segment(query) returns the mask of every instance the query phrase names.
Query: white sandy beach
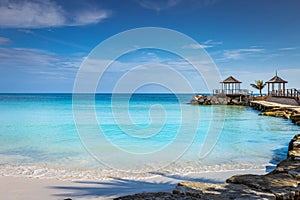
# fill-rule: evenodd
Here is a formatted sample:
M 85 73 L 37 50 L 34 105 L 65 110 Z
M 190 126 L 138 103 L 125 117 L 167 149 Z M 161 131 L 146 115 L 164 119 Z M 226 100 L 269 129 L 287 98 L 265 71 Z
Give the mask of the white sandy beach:
M 245 170 L 237 171 L 215 172 L 210 172 L 186 175 L 187 176 L 166 176 L 162 175 L 151 178 L 138 180 L 122 179 L 117 178 L 106 181 L 65 181 L 53 179 L 43 179 L 19 177 L 8 177 L 0 176 L 0 195 L 1 199 L 10 200 L 41 200 L 39 199 L 48 200 L 61 200 L 69 198 L 73 199 L 86 199 L 90 200 L 97 199 L 111 199 L 119 196 L 144 192 L 155 192 L 164 191 L 171 192 L 179 181 L 198 181 L 218 183 L 225 182 L 226 179 L 236 174 L 262 174 L 266 173 L 265 170 Z

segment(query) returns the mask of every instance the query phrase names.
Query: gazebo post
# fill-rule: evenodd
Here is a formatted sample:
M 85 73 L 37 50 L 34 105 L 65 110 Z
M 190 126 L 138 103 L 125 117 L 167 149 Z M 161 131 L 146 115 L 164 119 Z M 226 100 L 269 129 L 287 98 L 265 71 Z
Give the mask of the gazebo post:
M 282 96 L 282 90 L 281 87 L 282 89 L 281 84 L 283 83 L 279 83 L 278 86 L 279 96 Z

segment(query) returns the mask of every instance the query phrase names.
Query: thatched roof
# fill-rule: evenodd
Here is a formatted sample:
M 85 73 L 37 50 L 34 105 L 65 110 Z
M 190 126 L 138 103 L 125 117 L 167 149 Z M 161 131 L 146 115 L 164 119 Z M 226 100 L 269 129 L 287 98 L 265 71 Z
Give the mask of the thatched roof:
M 234 76 L 230 76 L 223 81 L 220 83 L 243 83 L 241 82 L 233 77 Z
M 288 82 L 284 80 L 278 76 L 277 77 L 277 73 L 276 76 L 273 77 L 273 78 L 266 82 L 267 83 L 288 83 Z

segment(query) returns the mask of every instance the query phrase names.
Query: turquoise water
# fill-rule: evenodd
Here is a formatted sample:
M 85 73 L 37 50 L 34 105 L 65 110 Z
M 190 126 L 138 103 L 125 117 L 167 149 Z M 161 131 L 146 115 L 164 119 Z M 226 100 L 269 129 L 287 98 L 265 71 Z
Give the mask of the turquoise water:
M 98 94 L 95 98 L 95 105 L 91 105 L 84 95 L 73 106 L 72 94 L 1 94 L 0 101 L 0 174 L 6 175 L 35 176 L 64 176 L 81 177 L 91 173 L 97 174 L 99 178 L 114 175 L 122 175 L 121 170 L 131 170 L 138 176 L 137 172 L 163 171 L 169 173 L 183 173 L 209 171 L 218 171 L 236 169 L 251 169 L 262 168 L 274 164 L 279 160 L 284 158 L 288 142 L 300 129 L 286 119 L 258 116 L 258 112 L 249 107 L 229 106 L 194 106 L 187 104 L 193 95 L 145 94 L 135 94 L 131 97 L 124 94 L 115 95 L 113 99 L 110 94 Z M 89 112 L 91 108 L 95 108 L 96 124 L 90 117 Z M 81 119 L 75 121 L 76 113 L 80 115 Z M 87 131 L 86 133 L 79 132 L 82 130 Z

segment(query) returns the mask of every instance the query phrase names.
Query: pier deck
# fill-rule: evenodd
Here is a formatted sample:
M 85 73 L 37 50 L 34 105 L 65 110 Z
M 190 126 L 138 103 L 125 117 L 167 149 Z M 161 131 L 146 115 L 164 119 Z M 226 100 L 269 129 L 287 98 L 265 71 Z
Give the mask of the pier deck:
M 256 107 L 260 109 L 260 110 L 264 110 L 276 108 L 281 108 L 286 109 L 300 113 L 300 106 L 296 106 L 284 104 L 277 103 L 265 101 L 251 101 L 250 104 L 251 107 Z

